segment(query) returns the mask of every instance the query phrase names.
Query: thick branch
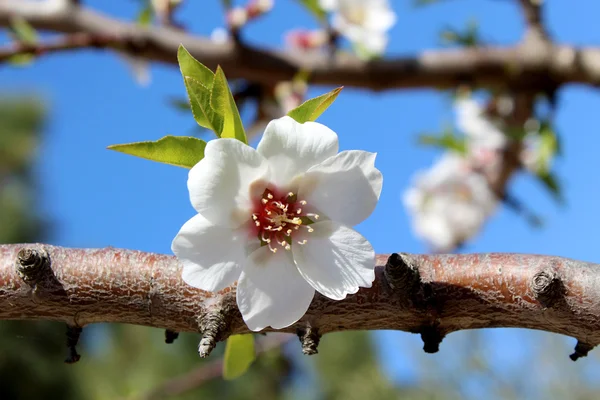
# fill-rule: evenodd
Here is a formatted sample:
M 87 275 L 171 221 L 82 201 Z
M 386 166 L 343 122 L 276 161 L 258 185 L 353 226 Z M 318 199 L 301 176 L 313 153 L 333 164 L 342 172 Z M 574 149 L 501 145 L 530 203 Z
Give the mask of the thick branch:
M 568 335 L 578 339 L 580 348 L 588 349 L 600 343 L 600 265 L 557 257 L 513 254 L 429 255 L 394 254 L 385 267 L 377 267 L 373 288 L 365 288 L 341 301 L 332 301 L 317 293 L 307 313 L 299 322 L 281 331 L 295 333 L 309 329 L 322 334 L 335 331 L 354 330 L 392 329 L 422 334 L 427 351 L 434 351 L 444 336 L 458 330 L 497 327 L 514 327 L 536 329 Z M 98 322 L 125 323 L 150 326 L 176 331 L 208 332 L 219 341 L 232 334 L 248 332 L 235 303 L 235 286 L 213 294 L 190 287 L 181 280 L 181 268 L 175 258 L 171 256 L 116 249 L 71 249 L 45 245 L 0 245 L 0 319 L 39 320 L 59 320 L 76 327 Z M 385 264 L 388 257 L 380 254 L 378 264 Z
M 211 68 L 221 65 L 230 78 L 241 78 L 268 85 L 290 79 L 300 70 L 312 71 L 311 82 L 315 84 L 340 85 L 377 90 L 408 88 L 452 88 L 464 83 L 492 87 L 511 87 L 524 90 L 538 90 L 574 82 L 593 84 L 600 84 L 600 48 L 577 48 L 553 45 L 537 46 L 535 42 L 525 40 L 522 45 L 506 48 L 495 47 L 462 49 L 441 51 L 427 51 L 415 57 L 402 57 L 370 62 L 366 62 L 349 55 L 338 55 L 331 57 L 325 53 L 287 53 L 268 51 L 253 47 L 217 43 L 168 27 L 154 27 L 150 29 L 102 15 L 79 6 L 64 7 L 51 10 L 21 5 L 29 2 L 13 1 L 0 2 L 0 26 L 9 26 L 11 17 L 18 16 L 24 19 L 35 28 L 63 33 L 87 33 L 97 37 L 116 37 L 115 41 L 108 41 L 95 46 L 114 49 L 151 60 L 168 63 L 176 63 L 176 49 L 182 42 L 193 55 Z M 63 50 L 55 47 L 54 51 Z

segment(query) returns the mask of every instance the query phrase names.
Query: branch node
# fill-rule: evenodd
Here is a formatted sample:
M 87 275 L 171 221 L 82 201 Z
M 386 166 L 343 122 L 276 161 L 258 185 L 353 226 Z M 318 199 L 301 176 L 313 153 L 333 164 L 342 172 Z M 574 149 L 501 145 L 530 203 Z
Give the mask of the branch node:
M 562 297 L 564 293 L 564 285 L 556 272 L 552 269 L 546 269 L 548 270 L 543 270 L 535 274 L 531 282 L 530 286 L 538 301 L 545 307 L 551 307 L 556 304 Z
M 576 361 L 580 358 L 582 357 L 586 357 L 590 351 L 594 348 L 594 345 L 589 344 L 578 340 L 574 350 L 574 353 L 569 356 L 572 361 Z
M 167 329 L 165 331 L 165 343 L 170 344 L 172 344 L 179 336 L 179 332 L 174 331 Z
M 384 274 L 391 288 L 396 289 L 400 292 L 410 292 L 420 283 L 420 276 L 418 268 L 411 264 L 407 259 L 407 255 L 404 253 L 392 253 L 388 259 L 384 270 Z
M 306 355 L 313 355 L 318 353 L 318 347 L 321 337 L 318 331 L 318 328 L 306 327 L 308 328 L 298 328 L 296 333 L 302 345 L 302 353 Z
M 422 328 L 421 333 L 421 338 L 424 344 L 423 348 L 424 352 L 432 354 L 439 351 L 439 347 L 445 335 L 441 331 L 438 327 L 434 326 L 426 326 Z
M 48 253 L 43 249 L 29 248 L 25 247 L 20 249 L 17 255 L 17 259 L 16 268 L 19 275 L 24 281 L 30 285 L 38 283 L 45 270 L 50 269 L 50 259 Z
M 68 355 L 65 361 L 65 363 L 69 364 L 73 364 L 79 361 L 81 357 L 78 353 L 76 349 L 82 330 L 80 326 L 67 325 L 67 329 L 66 334 L 67 342 L 66 342 L 68 350 Z
M 198 321 L 199 328 L 202 333 L 202 338 L 198 347 L 198 352 L 201 358 L 205 358 L 208 357 L 218 342 L 226 338 L 225 332 L 228 326 L 224 312 L 216 311 L 206 313 L 205 317 Z

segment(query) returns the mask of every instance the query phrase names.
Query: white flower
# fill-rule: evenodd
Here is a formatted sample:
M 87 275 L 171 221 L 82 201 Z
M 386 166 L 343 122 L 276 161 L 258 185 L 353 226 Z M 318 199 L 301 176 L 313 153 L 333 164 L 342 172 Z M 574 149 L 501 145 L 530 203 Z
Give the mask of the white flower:
M 333 27 L 341 34 L 346 37 L 352 42 L 363 47 L 369 52 L 375 54 L 379 54 L 383 53 L 387 44 L 387 37 L 386 32 L 396 23 L 396 15 L 390 7 L 387 0 L 319 0 L 319 4 L 324 10 L 334 12 L 332 23 Z
M 501 149 L 505 147 L 507 143 L 507 136 L 491 121 L 485 117 L 483 107 L 476 101 L 470 98 L 463 98 L 456 101 L 455 106 L 457 119 L 456 123 L 458 128 L 466 135 L 472 147 L 483 147 L 489 149 Z
M 172 249 L 183 265 L 183 280 L 192 286 L 209 291 L 218 291 L 237 281 L 237 304 L 246 323 L 251 330 L 258 331 L 268 326 L 279 329 L 293 324 L 305 314 L 316 291 L 336 301 L 358 291 L 358 287 L 370 287 L 374 277 L 375 253 L 370 243 L 351 227 L 368 218 L 377 203 L 382 185 L 382 174 L 374 166 L 375 154 L 362 151 L 345 151 L 338 153 L 338 137 L 332 130 L 316 122 L 298 123 L 290 117 L 284 117 L 269 124 L 256 150 L 234 139 L 217 139 L 207 143 L 204 159 L 190 170 L 188 184 L 191 201 L 198 214 L 184 224 L 172 243 Z
M 414 185 L 405 192 L 404 199 L 404 204 L 412 215 L 412 222 L 415 233 L 430 244 L 435 251 L 450 251 L 477 234 L 487 219 L 495 209 L 497 200 L 482 175 L 471 170 L 466 160 L 453 153 L 448 153 L 443 157 L 429 170 L 417 175 Z

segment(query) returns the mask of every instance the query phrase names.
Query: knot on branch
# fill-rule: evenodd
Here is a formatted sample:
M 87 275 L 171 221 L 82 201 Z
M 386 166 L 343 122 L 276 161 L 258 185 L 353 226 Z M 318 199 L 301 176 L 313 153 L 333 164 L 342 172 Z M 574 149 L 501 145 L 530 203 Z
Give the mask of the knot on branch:
M 556 304 L 562 299 L 564 292 L 564 285 L 556 272 L 552 269 L 548 269 L 539 272 L 535 274 L 531 282 L 531 289 L 540 303 L 545 307 L 551 307 Z
M 594 348 L 594 345 L 589 344 L 578 340 L 574 350 L 574 353 L 569 356 L 572 361 L 576 361 L 580 358 L 582 357 L 586 357 L 590 351 Z
M 396 290 L 399 292 L 406 292 L 408 293 L 413 292 L 420 282 L 420 276 L 418 268 L 411 264 L 407 258 L 406 254 L 392 253 L 385 264 L 384 274 L 391 288 Z
M 66 337 L 67 341 L 66 342 L 68 350 L 68 355 L 64 363 L 71 364 L 75 363 L 79 361 L 81 357 L 78 353 L 76 349 L 82 330 L 82 328 L 77 326 L 67 325 Z
M 39 282 L 45 271 L 50 268 L 50 259 L 48 254 L 44 249 L 26 248 L 22 248 L 17 255 L 17 259 L 16 268 L 19 275 L 24 281 L 30 285 L 33 285 Z
M 429 353 L 435 353 L 439 351 L 439 347 L 445 335 L 437 326 L 426 326 L 422 328 L 421 333 L 421 338 L 424 344 L 423 348 L 424 352 Z
M 165 331 L 165 343 L 170 344 L 172 344 L 179 336 L 179 332 L 174 331 L 167 329 Z
M 302 353 L 306 355 L 313 355 L 318 353 L 318 347 L 320 340 L 321 336 L 318 331 L 318 328 L 306 327 L 308 328 L 297 328 L 297 334 L 299 339 L 302 345 Z
M 205 358 L 208 357 L 218 342 L 222 340 L 226 337 L 225 333 L 228 327 L 225 314 L 221 311 L 213 311 L 207 313 L 204 317 L 198 321 L 199 328 L 202 333 L 202 338 L 198 347 L 198 352 L 201 358 Z

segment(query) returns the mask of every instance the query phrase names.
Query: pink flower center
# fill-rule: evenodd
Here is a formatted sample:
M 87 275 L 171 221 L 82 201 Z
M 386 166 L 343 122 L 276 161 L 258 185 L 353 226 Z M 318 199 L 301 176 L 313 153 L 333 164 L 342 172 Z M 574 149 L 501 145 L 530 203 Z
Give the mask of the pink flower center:
M 307 213 L 305 209 L 307 202 L 303 200 L 297 200 L 297 196 L 292 192 L 282 195 L 278 195 L 276 191 L 267 188 L 260 199 L 256 204 L 252 216 L 258 237 L 262 245 L 268 245 L 270 250 L 275 253 L 279 245 L 286 250 L 290 250 L 294 239 L 295 238 L 297 244 L 304 245 L 307 241 L 303 232 L 312 233 L 314 228 L 308 226 L 320 217 L 313 213 Z

